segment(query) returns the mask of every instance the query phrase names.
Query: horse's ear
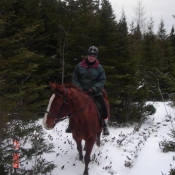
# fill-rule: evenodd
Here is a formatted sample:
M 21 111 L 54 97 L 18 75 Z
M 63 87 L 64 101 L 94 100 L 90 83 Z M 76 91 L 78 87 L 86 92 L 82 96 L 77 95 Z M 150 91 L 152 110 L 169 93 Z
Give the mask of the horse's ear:
M 56 84 L 54 83 L 49 82 L 50 88 L 51 86 L 52 91 L 55 91 L 56 89 Z

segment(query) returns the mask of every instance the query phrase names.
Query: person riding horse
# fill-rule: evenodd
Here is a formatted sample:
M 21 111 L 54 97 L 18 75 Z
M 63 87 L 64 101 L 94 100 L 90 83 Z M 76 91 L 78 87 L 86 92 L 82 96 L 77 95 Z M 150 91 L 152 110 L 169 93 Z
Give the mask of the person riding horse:
M 90 46 L 87 53 L 87 58 L 83 59 L 75 68 L 72 77 L 72 83 L 79 87 L 81 89 L 85 91 L 86 91 L 87 94 L 92 96 L 100 105 L 102 110 L 103 130 L 103 134 L 105 135 L 109 135 L 108 126 L 107 128 L 108 120 L 108 113 L 106 105 L 103 97 L 102 90 L 106 82 L 106 75 L 104 70 L 102 66 L 97 59 L 98 53 L 98 48 L 94 46 Z M 68 133 L 72 132 L 71 131 L 68 125 L 68 129 L 67 127 L 66 131 Z

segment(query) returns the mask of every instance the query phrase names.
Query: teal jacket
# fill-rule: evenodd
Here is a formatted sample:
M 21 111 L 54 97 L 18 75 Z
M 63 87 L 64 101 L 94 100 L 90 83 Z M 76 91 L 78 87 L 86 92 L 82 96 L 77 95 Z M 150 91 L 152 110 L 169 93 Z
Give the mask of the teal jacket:
M 104 86 L 106 82 L 106 75 L 104 70 L 102 66 L 97 59 L 95 63 L 91 66 L 86 63 L 86 59 L 83 60 L 83 61 L 78 64 L 75 68 L 74 73 L 73 71 L 72 82 L 73 84 L 77 85 L 77 86 L 85 91 L 89 90 L 91 87 L 94 91 L 94 96 L 102 95 L 102 93 L 101 91 Z

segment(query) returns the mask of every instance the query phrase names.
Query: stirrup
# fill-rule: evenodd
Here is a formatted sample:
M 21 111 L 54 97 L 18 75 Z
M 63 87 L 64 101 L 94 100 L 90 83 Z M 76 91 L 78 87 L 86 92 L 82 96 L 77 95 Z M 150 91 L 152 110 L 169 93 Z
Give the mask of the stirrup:
M 69 125 L 65 131 L 67 133 L 72 133 L 70 128 Z
M 103 135 L 109 135 L 109 132 L 107 127 L 104 127 L 103 130 Z

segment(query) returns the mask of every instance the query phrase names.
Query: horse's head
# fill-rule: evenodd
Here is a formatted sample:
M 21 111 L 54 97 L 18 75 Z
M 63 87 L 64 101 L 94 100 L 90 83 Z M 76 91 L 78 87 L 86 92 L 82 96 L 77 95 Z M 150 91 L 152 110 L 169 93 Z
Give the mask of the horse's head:
M 69 114 L 69 110 L 67 102 L 67 93 L 66 89 L 62 86 L 54 83 L 49 83 L 50 86 L 53 92 L 53 94 L 50 99 L 49 102 L 46 113 L 45 114 L 43 121 L 43 125 L 45 129 L 50 130 L 48 129 L 53 129 L 57 122 L 59 122 L 61 119 Z

